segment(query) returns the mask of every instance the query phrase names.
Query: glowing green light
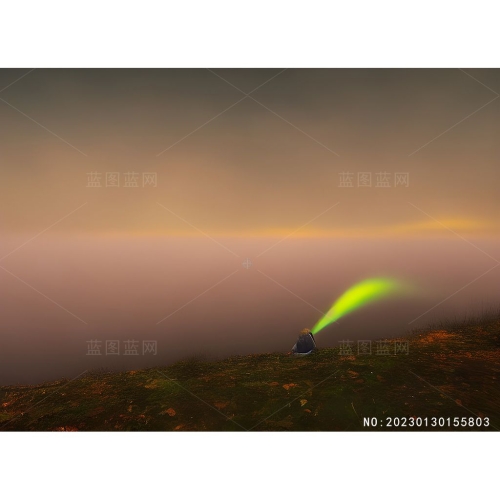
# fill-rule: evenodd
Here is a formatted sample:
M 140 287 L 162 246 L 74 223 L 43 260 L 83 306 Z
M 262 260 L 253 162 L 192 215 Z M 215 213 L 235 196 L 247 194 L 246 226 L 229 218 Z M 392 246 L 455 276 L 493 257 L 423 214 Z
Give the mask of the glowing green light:
M 337 320 L 341 317 L 366 304 L 399 292 L 403 292 L 409 289 L 407 285 L 394 279 L 380 278 L 374 278 L 365 280 L 354 285 L 341 295 L 326 314 L 318 322 L 311 331 L 315 334 L 331 323 Z

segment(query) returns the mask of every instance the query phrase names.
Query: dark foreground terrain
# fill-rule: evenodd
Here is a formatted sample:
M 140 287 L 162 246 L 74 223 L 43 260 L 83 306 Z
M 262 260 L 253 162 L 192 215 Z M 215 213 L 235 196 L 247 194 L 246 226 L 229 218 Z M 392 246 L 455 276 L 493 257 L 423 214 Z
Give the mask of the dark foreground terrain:
M 372 342 L 372 354 L 358 355 L 357 344 L 352 345 L 354 355 L 349 355 L 347 347 L 321 350 L 301 359 L 278 353 L 235 357 L 215 362 L 191 360 L 164 367 L 118 373 L 87 373 L 72 381 L 66 379 L 34 386 L 0 386 L 0 431 L 244 431 L 308 431 L 417 430 L 500 431 L 500 319 L 494 319 L 473 324 L 462 324 L 410 335 L 401 340 L 409 342 L 409 352 L 394 354 L 394 340 L 389 346 L 391 354 L 382 354 L 383 345 Z M 373 417 L 371 427 L 363 419 Z M 400 422 L 388 419 L 398 417 Z

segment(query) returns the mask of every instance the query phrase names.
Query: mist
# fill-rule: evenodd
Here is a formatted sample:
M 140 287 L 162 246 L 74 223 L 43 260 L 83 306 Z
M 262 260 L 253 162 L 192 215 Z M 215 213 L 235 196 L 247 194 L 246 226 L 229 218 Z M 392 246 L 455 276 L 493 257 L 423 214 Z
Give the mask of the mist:
M 0 300 L 2 315 L 0 335 L 0 384 L 37 383 L 62 377 L 71 378 L 89 369 L 131 370 L 170 363 L 193 356 L 214 359 L 240 354 L 289 351 L 302 328 L 311 328 L 340 294 L 357 281 L 374 276 L 395 277 L 412 284 L 418 291 L 411 296 L 394 297 L 362 307 L 316 334 L 317 347 L 338 347 L 339 341 L 391 338 L 440 320 L 476 313 L 499 305 L 498 269 L 492 257 L 500 254 L 500 240 L 491 238 L 466 241 L 458 238 L 357 239 L 291 238 L 280 242 L 277 238 L 226 238 L 215 241 L 202 237 L 105 237 L 78 235 L 42 235 L 1 262 Z M 2 254 L 26 242 L 26 235 L 2 239 Z M 120 355 L 105 355 L 106 340 L 120 340 Z M 127 339 L 137 341 L 138 355 L 124 355 L 124 343 Z M 101 355 L 89 355 L 89 341 L 101 341 Z M 156 355 L 143 351 L 142 341 L 156 341 Z

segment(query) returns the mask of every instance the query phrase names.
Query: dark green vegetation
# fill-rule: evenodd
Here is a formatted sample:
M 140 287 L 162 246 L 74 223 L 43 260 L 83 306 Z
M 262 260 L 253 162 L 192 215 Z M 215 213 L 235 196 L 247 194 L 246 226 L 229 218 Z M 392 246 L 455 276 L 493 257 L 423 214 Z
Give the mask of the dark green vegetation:
M 377 430 L 387 430 L 385 417 L 428 417 L 428 424 L 419 430 L 500 430 L 500 319 L 488 318 L 480 322 L 455 324 L 451 328 L 415 333 L 404 338 L 409 342 L 409 354 L 376 355 L 377 343 L 372 341 L 372 355 L 357 355 L 357 345 L 353 346 L 355 355 L 341 355 L 338 349 L 324 349 L 302 359 L 279 353 L 235 357 L 215 362 L 190 360 L 169 366 L 124 373 L 88 373 L 75 380 L 64 380 L 33 386 L 16 386 L 0 387 L 0 430 L 132 431 L 197 430 L 242 431 L 246 430 L 265 431 L 285 430 L 308 431 L 359 431 L 372 429 L 363 425 L 363 417 L 378 417 Z M 489 418 L 489 426 L 453 427 L 453 417 Z M 452 426 L 431 426 L 432 417 L 451 418 Z M 406 427 L 392 427 L 392 430 L 413 430 L 408 421 Z

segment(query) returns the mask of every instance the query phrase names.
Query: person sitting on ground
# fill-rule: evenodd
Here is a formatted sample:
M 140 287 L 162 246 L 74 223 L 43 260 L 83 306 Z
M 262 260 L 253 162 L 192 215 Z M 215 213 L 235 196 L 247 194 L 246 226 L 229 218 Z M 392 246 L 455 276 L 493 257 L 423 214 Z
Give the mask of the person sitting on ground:
M 316 344 L 313 336 L 309 329 L 303 329 L 296 343 L 291 350 L 294 355 L 299 355 L 303 356 L 312 353 L 316 348 Z

